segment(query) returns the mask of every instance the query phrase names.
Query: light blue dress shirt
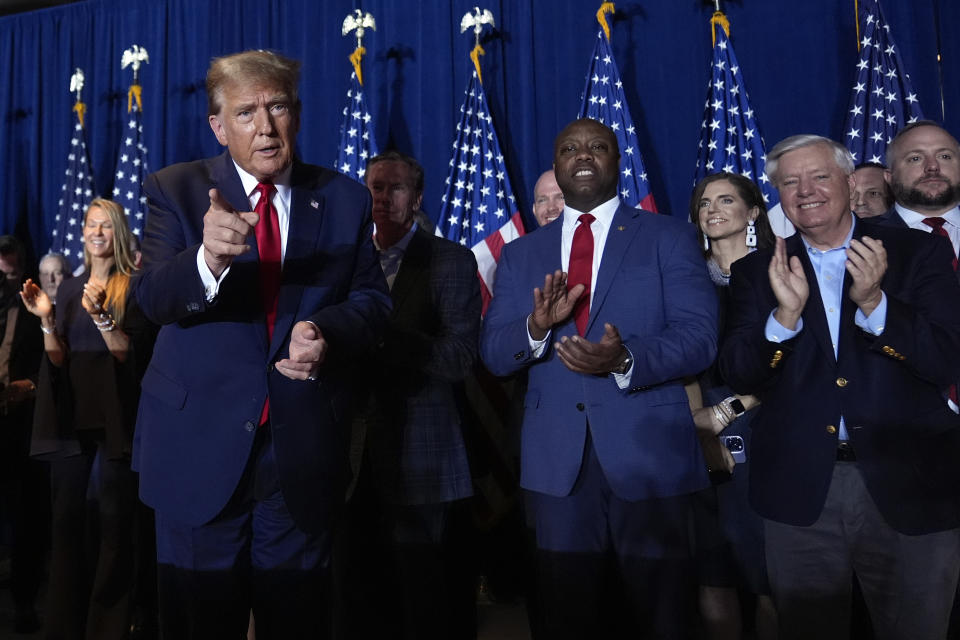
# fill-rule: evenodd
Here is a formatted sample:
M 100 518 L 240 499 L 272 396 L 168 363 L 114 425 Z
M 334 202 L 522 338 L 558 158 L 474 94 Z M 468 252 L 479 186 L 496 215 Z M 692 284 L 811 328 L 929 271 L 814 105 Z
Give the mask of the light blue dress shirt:
M 846 251 L 850 245 L 857 219 L 851 214 L 852 222 L 850 230 L 841 246 L 824 251 L 814 248 L 800 235 L 815 273 L 830 333 L 834 355 L 836 359 L 840 324 L 840 315 L 843 293 L 843 282 L 846 272 Z M 855 316 L 855 324 L 863 330 L 877 336 L 883 333 L 887 308 L 887 297 L 882 291 L 881 301 L 868 318 L 858 307 Z M 782 326 L 774 317 L 775 310 L 769 315 L 765 328 L 766 339 L 778 343 L 794 338 L 803 328 L 803 319 L 799 320 L 796 330 L 790 330 Z M 840 416 L 839 439 L 844 441 L 849 439 L 843 416 Z

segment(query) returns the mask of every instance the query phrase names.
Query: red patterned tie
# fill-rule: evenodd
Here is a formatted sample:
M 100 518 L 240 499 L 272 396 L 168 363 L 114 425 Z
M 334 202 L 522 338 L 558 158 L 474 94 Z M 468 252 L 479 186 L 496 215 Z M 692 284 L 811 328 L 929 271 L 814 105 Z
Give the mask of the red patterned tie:
M 254 211 L 261 217 L 255 228 L 255 232 L 260 260 L 260 295 L 266 315 L 268 339 L 272 339 L 276 316 L 281 276 L 281 239 L 277 212 L 272 203 L 273 184 L 259 182 L 256 188 L 260 195 Z M 266 423 L 269 416 L 269 397 L 267 397 L 261 415 L 260 424 Z
M 945 237 L 950 241 L 950 235 L 944 227 L 945 221 L 941 216 L 931 216 L 923 218 L 922 222 L 926 224 L 932 228 L 932 233 Z M 958 268 L 958 260 L 955 250 L 954 253 L 952 264 L 954 271 L 956 272 Z
M 573 312 L 578 332 L 582 337 L 585 333 L 590 312 L 590 305 L 594 243 L 593 234 L 590 227 L 595 218 L 592 214 L 581 214 L 578 219 L 579 224 L 574 233 L 569 261 L 567 285 L 568 292 L 578 284 L 585 284 L 585 290 L 577 302 Z
M 950 235 L 944 227 L 945 221 L 942 217 L 937 216 L 924 217 L 923 222 L 932 228 L 932 233 L 946 237 L 950 242 Z M 956 385 L 951 385 L 948 390 L 948 394 L 951 400 L 956 404 L 958 403 L 958 394 Z M 958 268 L 958 260 L 955 250 L 952 262 L 953 270 L 956 272 Z

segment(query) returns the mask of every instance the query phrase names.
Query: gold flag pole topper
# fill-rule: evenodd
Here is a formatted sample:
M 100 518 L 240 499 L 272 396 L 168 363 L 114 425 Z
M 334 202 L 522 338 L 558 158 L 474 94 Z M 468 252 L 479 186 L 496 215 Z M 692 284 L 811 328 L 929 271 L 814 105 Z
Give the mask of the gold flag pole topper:
M 124 69 L 132 65 L 133 73 L 133 83 L 130 87 L 128 93 L 128 113 L 132 110 L 133 101 L 136 100 L 138 111 L 142 112 L 142 99 L 141 101 L 142 88 L 138 81 L 138 74 L 141 63 L 149 63 L 148 53 L 146 49 L 134 43 L 130 48 L 124 51 L 121 60 L 121 68 Z
M 342 26 L 342 35 L 346 36 L 354 31 L 357 41 L 357 48 L 350 54 L 349 59 L 353 66 L 359 83 L 362 87 L 363 83 L 361 68 L 361 60 L 366 51 L 362 44 L 362 38 L 367 27 L 376 31 L 376 26 L 374 18 L 370 12 L 364 13 L 359 9 L 355 9 L 352 13 L 347 15 Z
M 475 35 L 475 46 L 469 55 L 475 66 L 479 81 L 482 85 L 482 75 L 479 60 L 479 55 L 486 55 L 480 44 L 480 36 L 483 24 L 488 24 L 492 27 L 496 27 L 493 15 L 491 11 L 487 9 L 482 10 L 478 7 L 474 7 L 474 12 L 468 12 L 461 18 L 461 33 L 464 33 L 468 28 L 472 27 Z
M 86 106 L 82 101 L 81 94 L 85 81 L 85 75 L 81 68 L 77 67 L 70 79 L 70 84 L 69 88 L 70 92 L 76 94 L 76 101 L 72 108 L 77 114 L 81 128 L 84 128 L 84 119 Z

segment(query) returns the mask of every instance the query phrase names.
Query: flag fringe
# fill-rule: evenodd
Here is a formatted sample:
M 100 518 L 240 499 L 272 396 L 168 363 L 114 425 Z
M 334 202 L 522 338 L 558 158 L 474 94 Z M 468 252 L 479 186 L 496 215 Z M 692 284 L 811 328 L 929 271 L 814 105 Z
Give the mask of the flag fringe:
M 611 32 L 610 27 L 606 18 L 606 14 L 615 12 L 614 2 L 603 2 L 596 14 L 596 17 L 603 30 L 608 42 L 611 40 Z
M 349 59 L 355 71 L 359 83 L 362 87 L 363 84 L 361 66 L 361 60 L 366 51 L 366 50 L 362 45 L 358 45 L 358 47 L 350 54 Z
M 81 128 L 85 127 L 84 126 L 84 118 L 85 114 L 86 106 L 82 101 L 78 100 L 73 106 L 72 110 L 77 113 L 78 118 Z
M 475 67 L 479 81 L 482 85 L 482 77 L 481 68 L 479 60 L 479 56 L 486 54 L 484 50 L 478 42 L 469 55 Z
M 716 11 L 713 15 L 710 21 L 711 25 L 712 41 L 712 46 L 716 46 L 716 26 L 719 25 L 723 28 L 728 38 L 730 37 L 730 24 L 724 13 L 720 11 Z
M 138 111 L 142 113 L 142 86 L 138 84 L 134 84 L 130 86 L 128 93 L 128 113 L 132 111 L 133 100 L 136 101 Z

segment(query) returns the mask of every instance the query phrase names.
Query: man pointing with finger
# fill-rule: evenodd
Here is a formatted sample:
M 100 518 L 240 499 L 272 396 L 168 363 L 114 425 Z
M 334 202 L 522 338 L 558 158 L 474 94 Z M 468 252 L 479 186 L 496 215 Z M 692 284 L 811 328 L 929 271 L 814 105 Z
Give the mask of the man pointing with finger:
M 953 255 L 947 239 L 913 230 L 889 229 L 856 218 L 849 208 L 854 160 L 844 146 L 820 136 L 800 135 L 781 141 L 767 154 L 766 173 L 778 190 L 784 211 L 798 232 L 769 251 L 758 251 L 734 264 L 728 330 L 719 361 L 723 375 L 735 392 L 755 394 L 763 401 L 751 425 L 750 502 L 764 519 L 768 575 L 779 617 L 781 638 L 849 639 L 852 574 L 856 574 L 878 638 L 922 640 L 944 638 L 960 569 L 960 465 L 960 419 L 949 408 L 940 392 L 960 376 L 960 292 L 951 264 Z
M 299 63 L 268 52 L 249 51 L 212 60 L 207 77 L 210 128 L 227 151 L 219 157 L 171 166 L 148 177 L 144 185 L 150 209 L 143 237 L 144 272 L 134 287 L 144 313 L 162 327 L 143 385 L 134 456 L 143 500 L 156 510 L 162 636 L 177 639 L 243 637 L 252 608 L 258 638 L 328 637 L 327 592 L 332 524 L 344 495 L 348 467 L 350 362 L 361 361 L 378 341 L 391 303 L 371 241 L 370 195 L 363 186 L 326 169 L 302 163 L 293 155 L 301 111 L 297 91 Z
M 527 369 L 529 376 L 522 430 L 521 479 L 535 527 L 537 551 L 537 591 L 543 638 L 620 637 L 623 623 L 638 637 L 651 628 L 659 638 L 684 637 L 694 587 L 690 578 L 687 520 L 690 494 L 706 485 L 707 477 L 681 379 L 709 367 L 716 352 L 716 298 L 690 224 L 621 204 L 617 194 L 619 152 L 615 133 L 596 120 L 582 119 L 569 124 L 554 141 L 554 170 L 565 204 L 559 220 L 504 247 L 497 273 L 494 296 L 482 329 L 481 353 L 486 366 L 499 376 Z M 610 602 L 627 605 L 609 612 Z

